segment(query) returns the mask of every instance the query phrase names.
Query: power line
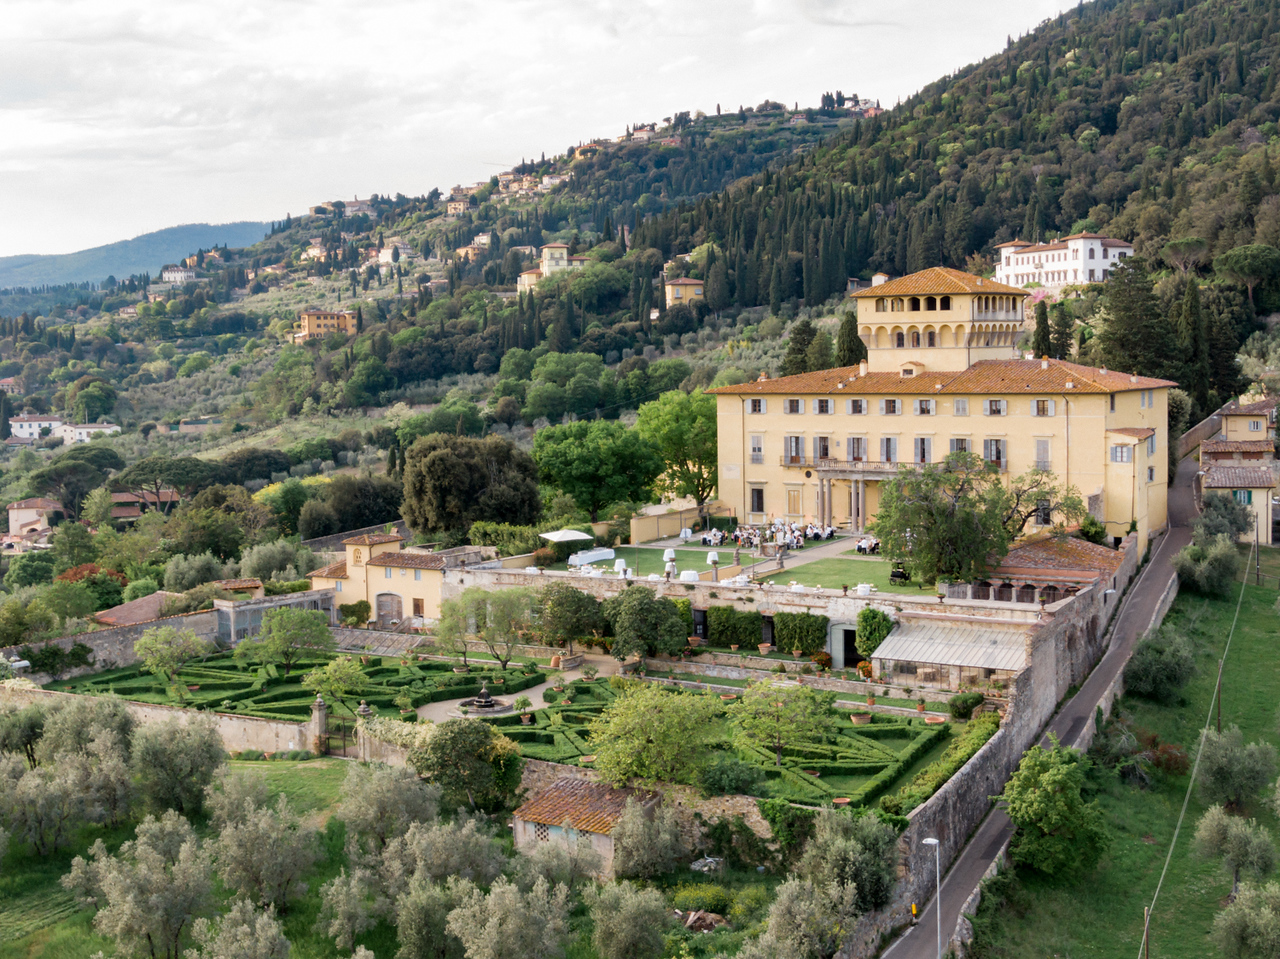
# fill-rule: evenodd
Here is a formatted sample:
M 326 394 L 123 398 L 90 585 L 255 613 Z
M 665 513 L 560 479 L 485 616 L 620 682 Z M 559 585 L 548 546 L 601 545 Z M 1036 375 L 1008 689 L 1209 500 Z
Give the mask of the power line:
M 1218 679 L 1209 706 L 1205 722 L 1201 732 L 1195 760 L 1184 799 L 1163 869 L 1150 905 L 1146 913 L 1143 934 L 1138 953 L 1138 959 L 1143 959 L 1143 953 L 1148 941 L 1150 922 L 1164 882 L 1167 874 L 1189 803 L 1191 792 L 1194 786 L 1209 725 L 1212 721 L 1215 707 L 1219 698 L 1222 674 L 1238 620 L 1242 603 L 1244 590 L 1247 580 L 1247 562 L 1246 564 L 1246 577 L 1242 582 L 1232 623 L 1219 665 Z M 1250 559 L 1252 558 L 1255 547 L 1251 547 Z

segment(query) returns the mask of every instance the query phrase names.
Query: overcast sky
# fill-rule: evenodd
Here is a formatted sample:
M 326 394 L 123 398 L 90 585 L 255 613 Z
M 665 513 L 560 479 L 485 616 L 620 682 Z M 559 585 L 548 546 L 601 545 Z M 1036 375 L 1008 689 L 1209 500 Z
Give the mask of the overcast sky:
M 624 124 L 660 120 L 678 110 L 734 109 L 770 98 L 812 107 L 825 89 L 876 98 L 886 107 L 939 76 L 1002 49 L 1007 35 L 1017 36 L 1060 10 L 1063 0 L 600 0 L 358 0 L 162 0 L 6 0 L 0 42 L 0 254 L 69 252 L 182 223 L 279 219 L 327 199 L 401 192 L 411 196 L 485 178 L 528 156 L 561 152 L 570 143 L 623 132 Z

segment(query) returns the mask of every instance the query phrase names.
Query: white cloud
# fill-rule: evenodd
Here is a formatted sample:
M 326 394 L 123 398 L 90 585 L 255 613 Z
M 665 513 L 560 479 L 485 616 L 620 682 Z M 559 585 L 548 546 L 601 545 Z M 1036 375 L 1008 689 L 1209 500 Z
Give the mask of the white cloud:
M 1000 50 L 1007 34 L 1018 35 L 1059 8 L 1048 0 L 981 0 L 968 6 L 942 0 L 904 0 L 892 5 L 861 0 L 636 0 L 589 0 L 565 6 L 522 0 L 227 0 L 214 6 L 189 0 L 9 0 L 0 48 L 0 206 L 7 229 L 0 234 L 0 254 L 71 251 L 182 222 L 280 218 L 327 198 L 383 192 L 419 193 L 481 178 L 508 164 L 680 110 L 731 108 L 769 98 L 812 105 L 823 90 L 844 89 L 891 104 L 941 74 Z

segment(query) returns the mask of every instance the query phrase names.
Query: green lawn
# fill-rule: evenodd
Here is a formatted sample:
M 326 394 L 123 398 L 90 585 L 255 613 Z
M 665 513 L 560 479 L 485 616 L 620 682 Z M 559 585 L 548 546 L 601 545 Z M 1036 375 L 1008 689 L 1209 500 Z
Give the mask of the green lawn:
M 664 550 L 647 547 L 635 547 L 626 546 L 615 548 L 616 559 L 625 559 L 630 569 L 639 571 L 633 574 L 643 579 L 651 574 L 661 574 L 665 571 Z M 676 549 L 676 561 L 678 571 L 693 569 L 700 573 L 711 568 L 706 564 L 706 549 Z M 720 549 L 722 566 L 729 566 L 732 561 L 732 548 L 727 551 Z M 615 560 L 607 560 L 594 565 L 608 571 L 613 572 Z M 558 564 L 547 568 L 554 570 L 563 571 L 570 569 L 566 564 Z
M 1145 791 L 1119 783 L 1109 774 L 1095 773 L 1099 802 L 1110 828 L 1112 846 L 1097 870 L 1074 883 L 1062 884 L 1019 872 L 1002 895 L 985 897 L 979 920 L 980 956 L 996 959 L 1091 956 L 1133 959 L 1139 951 L 1144 906 L 1150 901 L 1164 863 L 1189 777 L 1173 777 Z M 1275 665 L 1276 632 L 1275 589 L 1248 586 L 1223 678 L 1222 722 L 1240 726 L 1248 742 L 1260 739 L 1280 746 L 1276 720 L 1280 681 Z M 1230 892 L 1230 879 L 1218 864 L 1197 859 L 1189 850 L 1196 823 L 1205 808 L 1194 793 L 1151 924 L 1151 953 L 1162 957 L 1194 959 L 1217 954 L 1207 937 L 1220 903 Z M 1211 601 L 1185 592 L 1176 601 L 1167 623 L 1192 629 L 1198 645 L 1196 675 L 1185 690 L 1185 705 L 1166 708 L 1129 697 L 1122 701 L 1122 713 L 1136 728 L 1157 734 L 1162 741 L 1183 744 L 1191 755 L 1208 711 L 1217 666 L 1235 611 L 1235 599 Z M 1280 825 L 1265 799 L 1246 810 L 1276 836 Z
M 847 585 L 852 591 L 859 583 L 867 583 L 875 586 L 883 592 L 933 595 L 933 586 L 922 591 L 918 583 L 891 583 L 889 577 L 892 565 L 886 560 L 830 557 L 799 565 L 790 566 L 782 571 L 764 578 L 764 581 L 786 585 L 792 582 L 807 586 L 821 586 L 828 589 L 838 589 Z

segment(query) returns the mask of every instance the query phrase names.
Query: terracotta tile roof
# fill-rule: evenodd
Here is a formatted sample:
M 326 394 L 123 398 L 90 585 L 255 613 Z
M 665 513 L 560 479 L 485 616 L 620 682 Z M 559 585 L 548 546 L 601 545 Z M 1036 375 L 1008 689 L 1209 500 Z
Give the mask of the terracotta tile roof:
M 851 296 L 855 298 L 936 294 L 993 294 L 1027 296 L 1027 291 L 950 268 L 933 267 L 855 292 Z
M 913 394 L 1048 394 L 1107 393 L 1176 386 L 1174 382 L 1102 370 L 1060 360 L 1011 360 L 979 360 L 965 370 L 956 372 L 924 370 L 911 377 L 903 377 L 895 372 L 876 372 L 859 375 L 857 367 L 845 367 L 710 389 L 707 393 L 728 395 L 817 394 L 857 396 L 867 394 L 880 395 Z
M 1204 440 L 1201 445 L 1201 453 L 1236 452 L 1274 452 L 1274 443 L 1270 440 Z
M 367 562 L 368 566 L 429 569 L 443 569 L 447 566 L 445 557 L 433 554 L 409 552 L 393 552 L 389 551 L 370 558 Z
M 1121 552 L 1077 538 L 1069 537 L 1061 541 L 1050 537 L 1010 550 L 1000 564 L 999 570 L 1032 568 L 1062 571 L 1095 572 L 1101 574 L 1109 574 L 1115 571 L 1125 559 Z
M 142 513 L 140 507 L 136 506 L 113 506 L 110 515 L 112 519 L 135 519 L 141 517 Z
M 36 497 L 17 501 L 8 505 L 6 509 L 43 509 L 60 510 L 63 508 L 61 503 L 48 498 Z
M 362 546 L 370 546 L 403 541 L 404 537 L 398 534 L 393 534 L 381 533 L 379 534 L 365 534 L 347 539 L 342 540 L 343 545 Z
M 620 819 L 628 799 L 633 797 L 642 802 L 652 801 L 653 795 L 629 789 L 616 789 L 602 783 L 565 779 L 559 779 L 527 801 L 513 813 L 514 818 L 536 823 L 558 826 L 567 822 L 573 829 L 600 834 L 609 834 Z
M 160 614 L 160 609 L 165 599 L 181 595 L 161 590 L 154 593 L 95 614 L 94 619 L 98 622 L 106 625 L 117 626 L 133 625 L 158 619 Z
M 666 286 L 679 285 L 683 286 L 688 285 L 696 285 L 700 286 L 704 284 L 704 281 L 686 277 L 684 277 L 666 281 Z
M 310 578 L 325 578 L 342 579 L 347 578 L 346 561 L 342 560 L 337 562 L 313 571 L 307 575 Z
M 1280 399 L 1274 398 L 1269 398 L 1243 405 L 1236 401 L 1223 410 L 1223 415 L 1250 415 L 1269 414 L 1274 411 Z
M 1204 475 L 1202 483 L 1204 489 L 1255 489 L 1274 488 L 1276 484 L 1275 475 L 1267 468 L 1235 467 L 1215 465 Z
M 1107 432 L 1119 434 L 1138 439 L 1146 439 L 1155 434 L 1155 430 L 1151 428 L 1140 428 L 1119 427 L 1115 428 L 1109 428 Z
M 239 578 L 214 581 L 213 585 L 229 591 L 257 589 L 263 588 L 263 584 L 261 580 L 257 578 Z
M 180 500 L 180 496 L 177 491 L 170 489 L 162 489 L 158 498 L 156 493 L 147 491 L 129 492 L 118 492 L 110 494 L 113 503 L 129 504 L 143 502 L 150 504 L 161 502 L 176 502 Z

